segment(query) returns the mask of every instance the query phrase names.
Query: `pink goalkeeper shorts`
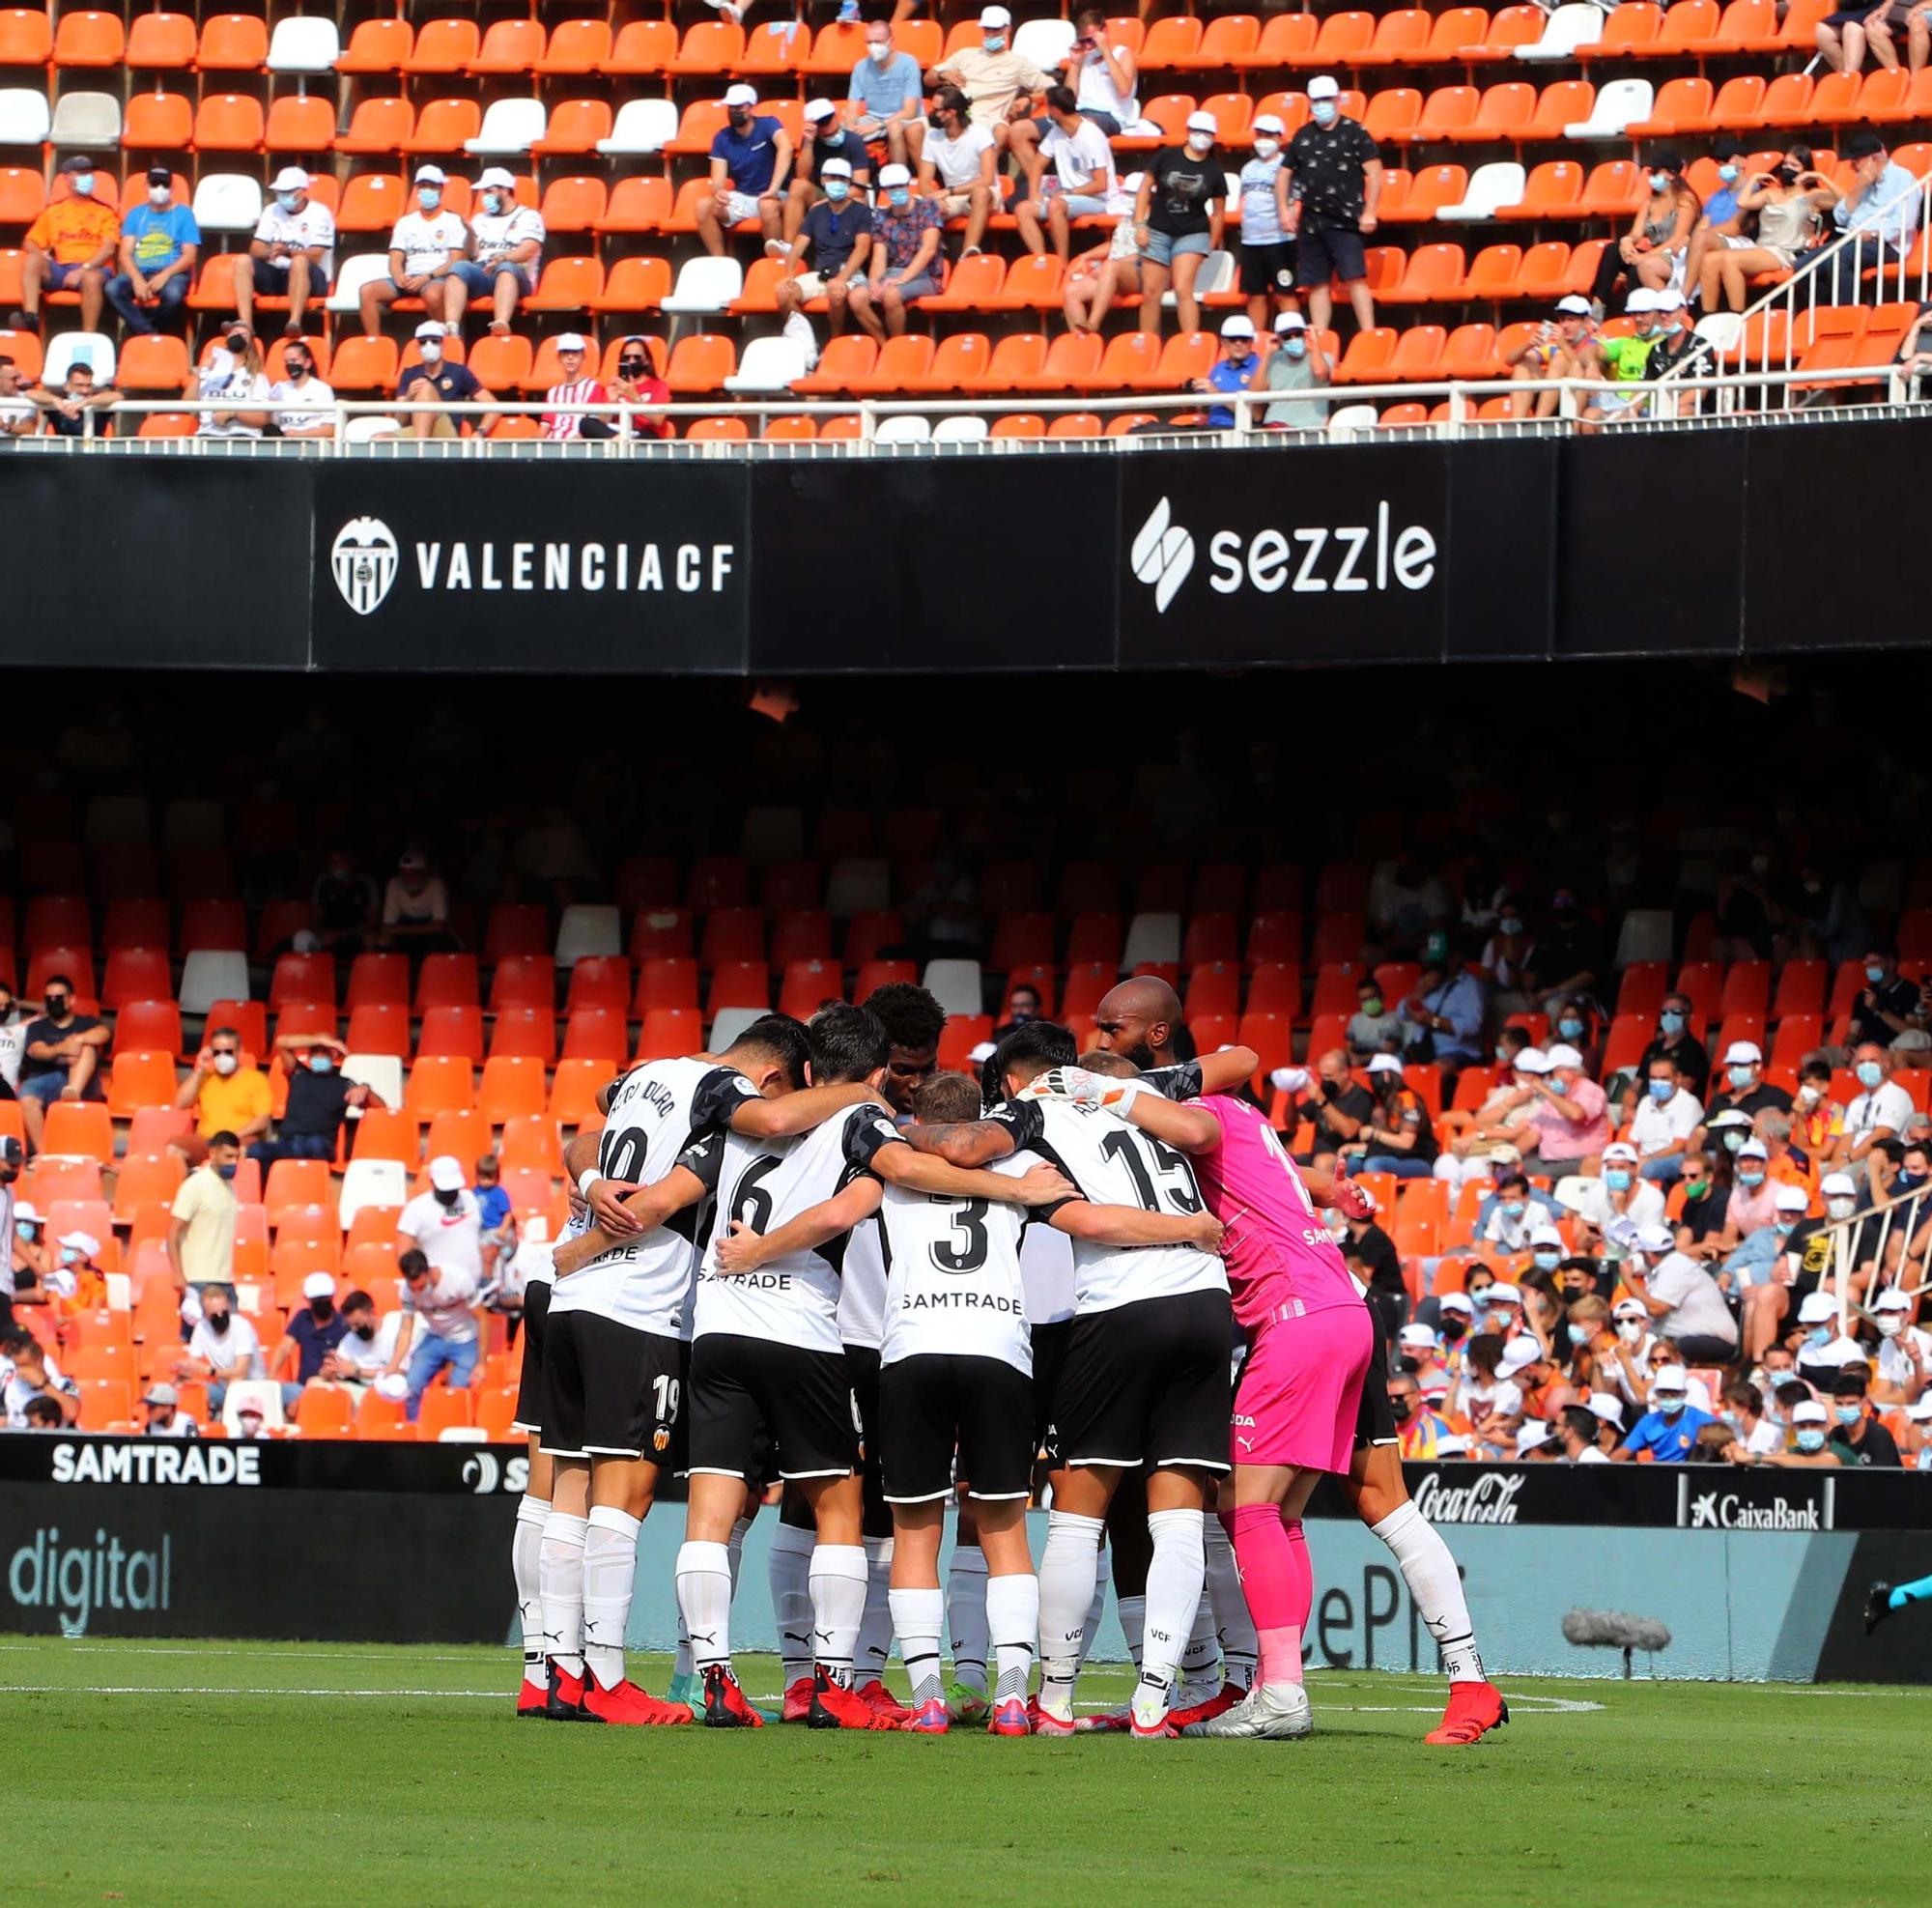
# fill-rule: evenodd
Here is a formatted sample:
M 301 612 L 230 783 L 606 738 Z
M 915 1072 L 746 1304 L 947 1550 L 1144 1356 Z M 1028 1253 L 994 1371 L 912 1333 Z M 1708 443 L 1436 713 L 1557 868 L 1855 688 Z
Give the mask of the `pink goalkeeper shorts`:
M 1374 1335 L 1366 1305 L 1333 1305 L 1298 1317 L 1275 1318 L 1264 1324 L 1241 1372 L 1233 1417 L 1232 1456 L 1236 1465 L 1290 1466 L 1346 1474 L 1350 1467 L 1363 1383 L 1373 1353 Z

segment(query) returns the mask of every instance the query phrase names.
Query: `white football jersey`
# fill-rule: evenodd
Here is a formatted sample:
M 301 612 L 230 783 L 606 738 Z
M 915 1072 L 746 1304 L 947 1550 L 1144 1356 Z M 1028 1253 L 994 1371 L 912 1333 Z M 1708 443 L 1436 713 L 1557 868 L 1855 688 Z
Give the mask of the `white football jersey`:
M 886 1244 L 880 1215 L 874 1215 L 849 1234 L 843 1260 L 838 1321 L 840 1341 L 844 1346 L 879 1349 L 883 1341 L 888 1273 Z
M 1183 1153 L 1135 1127 L 1112 1112 L 1057 1099 L 1011 1101 L 986 1116 L 1008 1127 L 1018 1149 L 1030 1150 L 1057 1166 L 1090 1202 L 1177 1215 L 1196 1214 L 1205 1207 L 1190 1161 Z M 1073 1239 L 1076 1316 L 1110 1310 L 1123 1305 L 1203 1290 L 1229 1291 L 1222 1260 L 1198 1246 L 1117 1247 Z M 1043 1220 L 1053 1209 L 1038 1209 L 1035 1216 Z
M 848 1155 L 846 1129 L 855 1122 L 876 1117 L 876 1108 L 848 1107 L 800 1137 L 751 1141 L 728 1134 L 687 1158 L 696 1171 L 716 1170 L 715 1228 L 698 1266 L 694 1336 L 721 1333 L 764 1339 L 833 1353 L 843 1349 L 838 1328 L 840 1269 L 849 1234 L 770 1261 L 753 1273 L 730 1277 L 717 1270 L 717 1246 L 734 1218 L 766 1235 L 836 1195 L 860 1171 Z
M 1056 1324 L 1070 1320 L 1075 1313 L 1076 1288 L 1072 1239 L 1046 1224 L 1037 1223 L 1028 1225 L 1020 1243 L 1020 1264 L 1026 1294 L 1029 1325 Z
M 708 1061 L 679 1058 L 646 1063 L 625 1075 L 616 1088 L 599 1144 L 599 1171 L 607 1178 L 647 1186 L 666 1179 L 692 1144 L 726 1127 L 738 1104 L 757 1096 L 753 1084 L 735 1069 Z M 555 1280 L 552 1301 L 554 1314 L 582 1310 L 664 1336 L 690 1338 L 696 1239 L 702 1214 L 702 1205 L 675 1214 L 670 1222 L 608 1250 L 577 1272 Z
M 1032 1353 L 1020 1247 L 1028 1210 L 1012 1203 L 917 1192 L 888 1184 L 882 1209 L 890 1253 L 882 1366 L 922 1353 L 995 1358 L 1031 1377 Z M 1016 1178 L 1039 1162 L 1034 1154 L 1020 1153 L 989 1169 Z

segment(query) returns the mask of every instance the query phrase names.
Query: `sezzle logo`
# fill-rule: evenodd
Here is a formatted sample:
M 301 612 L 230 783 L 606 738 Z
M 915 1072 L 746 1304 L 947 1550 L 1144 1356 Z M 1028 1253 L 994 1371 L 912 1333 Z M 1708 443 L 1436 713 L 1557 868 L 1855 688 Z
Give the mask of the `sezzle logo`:
M 1423 1479 L 1414 1495 L 1415 1509 L 1430 1523 L 1513 1524 L 1517 1522 L 1516 1498 L 1524 1485 L 1522 1475 L 1505 1476 L 1498 1472 L 1484 1473 L 1468 1486 L 1444 1488 L 1438 1473 L 1432 1471 Z
M 1288 588 L 1294 593 L 1387 593 L 1393 585 L 1413 593 L 1429 586 L 1436 578 L 1437 544 L 1433 532 L 1418 525 L 1395 528 L 1387 502 L 1380 502 L 1373 525 L 1264 528 L 1246 538 L 1232 528 L 1216 531 L 1208 538 L 1209 586 L 1218 593 L 1231 596 L 1249 586 L 1266 595 Z M 1170 498 L 1161 497 L 1135 536 L 1128 552 L 1135 579 L 1153 587 L 1156 613 L 1165 613 L 1192 571 L 1197 552 L 1193 533 L 1173 522 Z
M 1730 1530 L 1817 1531 L 1826 1527 L 1817 1501 L 1794 1502 L 1779 1495 L 1767 1503 L 1748 1503 L 1736 1493 L 1714 1490 L 1700 1494 L 1690 1500 L 1688 1527 L 1693 1529 L 1711 1528 Z
M 399 550 L 393 534 L 382 520 L 368 516 L 352 519 L 338 532 L 331 547 L 331 568 L 338 591 L 351 611 L 366 617 L 381 606 L 392 587 L 399 568 Z

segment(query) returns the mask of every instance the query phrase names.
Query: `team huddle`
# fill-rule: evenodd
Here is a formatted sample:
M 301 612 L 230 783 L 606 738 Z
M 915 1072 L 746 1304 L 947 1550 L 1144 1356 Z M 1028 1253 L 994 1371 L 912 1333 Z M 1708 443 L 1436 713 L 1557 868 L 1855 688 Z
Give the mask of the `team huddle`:
M 1095 1052 L 1080 1060 L 1065 1029 L 1035 1019 L 1006 1032 L 976 1081 L 935 1069 L 944 1011 L 925 990 L 898 982 L 812 1017 L 761 1016 L 724 1054 L 643 1063 L 607 1088 L 604 1128 L 576 1137 L 565 1158 L 580 1196 L 548 1286 L 528 1292 L 518 1423 L 531 1438 L 530 1479 L 512 1545 L 526 1653 L 519 1715 L 623 1724 L 765 1725 L 732 1670 L 731 1615 L 744 1537 L 773 1483 L 783 1485 L 769 1575 L 783 1670 L 782 1721 L 934 1734 L 970 1721 L 996 1734 L 1300 1737 L 1312 1729 L 1301 1654 L 1314 1591 L 1301 1513 L 1322 1474 L 1337 1474 L 1357 1512 L 1394 1554 L 1451 1679 L 1449 1707 L 1431 1743 L 1472 1743 L 1508 1714 L 1481 1666 L 1454 1557 L 1406 1495 L 1373 1319 L 1320 1213 L 1372 1210 L 1347 1178 L 1294 1165 L 1262 1113 L 1235 1092 L 1257 1060 L 1239 1048 L 1180 1064 L 1171 1042 L 1180 1004 L 1159 980 L 1134 979 L 1100 1003 Z M 624 1647 L 642 1522 L 666 1474 L 688 1478 L 685 1539 L 676 1557 L 679 1654 L 668 1700 L 628 1679 Z M 1074 1695 L 1111 1579 L 1139 1680 L 1124 1711 L 1080 1715 Z M 1040 1486 L 1052 1504 L 1037 1571 L 1025 1513 Z M 883 1680 L 895 1640 L 912 1690 L 908 1708 Z M 946 1584 L 939 1563 L 948 1505 L 959 1518 Z

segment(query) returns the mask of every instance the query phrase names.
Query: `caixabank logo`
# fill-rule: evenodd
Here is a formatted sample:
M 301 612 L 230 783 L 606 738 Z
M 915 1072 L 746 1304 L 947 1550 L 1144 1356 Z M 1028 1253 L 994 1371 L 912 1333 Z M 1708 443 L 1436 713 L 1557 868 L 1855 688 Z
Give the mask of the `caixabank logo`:
M 1164 615 L 1179 598 L 1205 550 L 1206 586 L 1220 596 L 1291 594 L 1354 596 L 1426 591 L 1437 579 L 1438 550 L 1435 533 L 1420 524 L 1399 525 L 1387 500 L 1376 501 L 1365 523 L 1303 523 L 1266 526 L 1251 532 L 1226 527 L 1198 530 L 1179 521 L 1170 496 L 1161 495 L 1130 541 L 1128 556 L 1133 577 L 1152 590 L 1155 612 Z

